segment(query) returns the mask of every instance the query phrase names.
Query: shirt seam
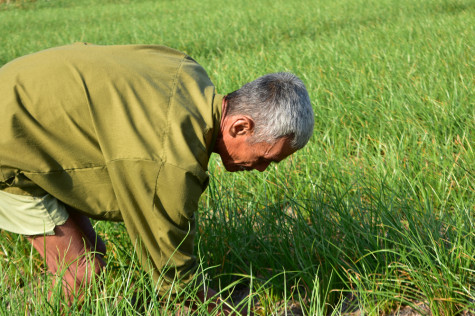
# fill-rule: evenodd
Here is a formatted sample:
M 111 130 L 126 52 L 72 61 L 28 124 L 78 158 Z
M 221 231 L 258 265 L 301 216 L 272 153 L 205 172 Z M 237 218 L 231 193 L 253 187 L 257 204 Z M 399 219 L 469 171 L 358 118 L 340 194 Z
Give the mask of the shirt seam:
M 2 161 L 0 159 L 0 172 L 2 176 L 2 180 L 3 179 L 2 181 L 5 181 L 7 180 L 7 178 L 4 172 L 4 169 Z
M 160 159 L 138 158 L 117 158 L 110 160 L 106 161 L 106 163 L 102 165 L 98 165 L 87 167 L 82 167 L 64 168 L 55 170 L 41 171 L 19 170 L 19 171 L 23 173 L 34 174 L 61 173 L 59 172 L 70 171 L 80 170 L 97 169 L 102 169 L 107 168 L 107 164 L 111 162 L 128 160 L 131 161 L 144 161 L 157 162 L 159 163 L 163 161 L 160 157 Z
M 161 172 L 164 166 L 165 162 L 162 162 L 160 165 L 156 175 L 154 190 L 154 195 L 153 193 L 151 204 L 152 204 L 151 209 L 153 209 L 157 206 L 156 205 L 155 203 L 158 190 L 159 184 L 158 185 L 160 174 L 161 176 Z
M 172 163 L 166 162 L 164 161 L 161 166 L 160 169 L 160 173 L 163 167 L 164 169 L 165 165 L 167 165 L 179 169 L 185 172 L 190 172 L 190 173 L 201 181 L 202 175 L 198 173 L 193 169 L 189 168 L 188 169 Z M 207 172 L 201 168 L 201 170 L 205 176 L 206 177 L 208 176 Z
M 21 172 L 29 174 L 43 174 L 54 173 L 58 173 L 66 171 L 84 170 L 91 169 L 102 169 L 107 168 L 107 165 L 103 165 L 88 167 L 69 168 L 57 169 L 59 170 L 40 171 L 33 171 L 21 170 Z
M 141 161 L 156 162 L 160 162 L 164 160 L 160 157 L 157 157 L 158 159 L 145 158 L 141 157 L 129 157 L 127 158 L 117 158 L 111 159 L 106 161 L 106 164 L 113 162 L 120 161 Z
M 168 157 L 167 156 L 165 143 L 167 142 L 170 131 L 169 132 L 170 126 L 170 112 L 174 96 L 175 96 L 178 83 L 178 78 L 185 60 L 186 60 L 187 56 L 188 55 L 184 54 L 179 64 L 174 77 L 171 92 L 169 96 L 166 117 L 166 126 L 165 130 L 166 132 L 162 140 L 163 156 L 163 160 L 161 160 L 165 163 L 166 162 Z
M 193 170 L 188 169 L 172 163 L 166 162 L 164 162 L 164 164 L 168 164 L 167 165 L 175 167 L 184 171 L 188 171 L 193 172 Z

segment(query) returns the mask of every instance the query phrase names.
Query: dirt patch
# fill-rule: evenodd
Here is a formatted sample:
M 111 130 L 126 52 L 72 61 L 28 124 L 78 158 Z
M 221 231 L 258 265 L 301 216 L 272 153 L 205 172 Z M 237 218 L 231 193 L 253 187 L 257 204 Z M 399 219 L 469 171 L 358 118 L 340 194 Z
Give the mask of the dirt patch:
M 432 315 L 428 304 L 424 302 L 414 302 L 413 307 L 409 306 L 401 306 L 386 313 L 380 313 L 381 316 L 425 316 Z M 271 314 L 281 316 L 285 315 L 302 316 L 306 315 L 302 307 L 299 302 L 292 301 L 288 302 L 280 302 L 276 303 Z M 360 316 L 367 315 L 368 312 L 357 307 L 358 303 L 356 297 L 352 295 L 348 295 L 341 307 L 341 311 L 337 312 L 333 315 L 350 316 Z M 241 287 L 235 289 L 231 296 L 231 300 L 235 306 L 250 296 L 250 290 L 246 287 Z M 265 308 L 261 305 L 257 298 L 254 298 L 252 304 L 256 315 L 269 315 L 268 310 L 266 314 Z M 465 311 L 460 314 L 460 316 L 475 316 L 475 311 Z M 332 315 L 332 311 L 328 311 L 328 315 Z M 315 315 L 307 315 L 311 316 Z

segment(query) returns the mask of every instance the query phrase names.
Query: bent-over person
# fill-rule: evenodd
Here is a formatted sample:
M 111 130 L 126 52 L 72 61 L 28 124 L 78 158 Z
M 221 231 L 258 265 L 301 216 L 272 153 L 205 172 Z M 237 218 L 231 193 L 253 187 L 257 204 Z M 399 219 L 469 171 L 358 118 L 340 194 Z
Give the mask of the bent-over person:
M 312 134 L 314 122 L 313 112 L 307 91 L 301 80 L 289 73 L 278 73 L 266 75 L 227 95 L 218 94 L 204 69 L 186 54 L 163 46 L 143 45 L 105 46 L 78 43 L 50 49 L 18 58 L 0 68 L 0 229 L 24 235 L 45 260 L 50 273 L 62 272 L 65 295 L 71 301 L 82 297 L 85 285 L 104 268 L 105 245 L 95 232 L 89 218 L 123 222 L 142 262 L 152 262 L 144 265 L 156 281 L 161 280 L 160 292 L 175 291 L 197 274 L 197 261 L 193 252 L 196 229 L 195 214 L 199 199 L 208 184 L 207 165 L 212 152 L 219 154 L 227 171 L 254 170 L 264 171 L 271 162 L 279 162 L 305 145 Z M 211 289 L 199 295 L 202 300 L 216 293 Z

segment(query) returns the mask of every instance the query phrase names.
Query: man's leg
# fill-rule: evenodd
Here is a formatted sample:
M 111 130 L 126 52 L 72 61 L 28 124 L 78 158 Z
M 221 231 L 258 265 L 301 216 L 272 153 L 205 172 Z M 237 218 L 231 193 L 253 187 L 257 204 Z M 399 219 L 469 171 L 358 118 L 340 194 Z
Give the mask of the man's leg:
M 68 212 L 70 217 L 80 229 L 85 237 L 87 238 L 92 246 L 91 250 L 92 249 L 97 252 L 102 256 L 105 256 L 106 251 L 106 247 L 103 241 L 99 235 L 95 231 L 88 217 L 81 214 L 74 209 L 68 206 L 66 206 Z
M 105 265 L 101 255 L 94 253 L 94 248 L 92 244 L 81 229 L 72 216 L 65 223 L 54 228 L 55 235 L 37 236 L 31 236 L 27 238 L 46 261 L 48 267 L 48 271 L 53 274 L 60 273 L 63 277 L 63 284 L 66 297 L 71 304 L 75 296 L 79 299 L 82 299 L 84 287 L 91 283 L 92 278 L 96 275 L 100 273 Z

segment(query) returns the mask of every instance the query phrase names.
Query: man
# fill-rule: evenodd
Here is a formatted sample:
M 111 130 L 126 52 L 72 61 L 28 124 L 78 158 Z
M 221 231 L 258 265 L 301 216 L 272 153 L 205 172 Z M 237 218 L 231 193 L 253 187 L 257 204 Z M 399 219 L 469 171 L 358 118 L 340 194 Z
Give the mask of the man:
M 204 69 L 184 53 L 161 46 L 130 45 L 122 46 L 102 46 L 79 43 L 47 50 L 19 58 L 0 68 L 0 228 L 26 236 L 46 261 L 51 274 L 66 269 L 63 279 L 66 295 L 71 300 L 82 295 L 84 285 L 104 267 L 105 246 L 93 229 L 88 218 L 123 221 L 142 262 L 149 260 L 153 266 L 143 265 L 160 285 L 160 291 L 177 291 L 175 287 L 192 279 L 196 269 L 196 258 L 193 254 L 193 245 L 196 228 L 194 213 L 200 196 L 207 186 L 207 163 L 212 152 L 219 154 L 227 171 L 254 170 L 264 171 L 271 162 L 279 162 L 306 144 L 313 130 L 314 118 L 308 94 L 303 83 L 294 75 L 281 73 L 264 76 L 225 96 L 217 94 Z M 211 296 L 216 292 L 200 293 L 201 300 Z

